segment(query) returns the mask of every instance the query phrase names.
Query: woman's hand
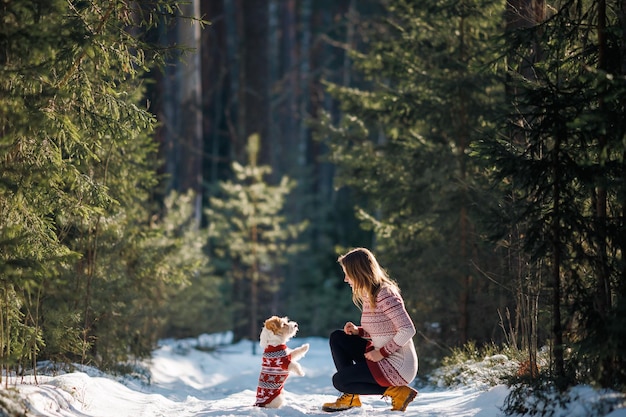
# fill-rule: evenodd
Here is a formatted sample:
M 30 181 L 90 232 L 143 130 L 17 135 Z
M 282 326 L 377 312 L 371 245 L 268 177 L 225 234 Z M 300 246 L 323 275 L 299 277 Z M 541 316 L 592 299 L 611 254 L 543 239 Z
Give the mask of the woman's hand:
M 371 361 L 373 362 L 377 362 L 383 359 L 383 356 L 378 349 L 376 349 L 365 353 L 364 355 L 366 359 Z
M 353 335 L 358 335 L 359 333 L 358 328 L 355 324 L 351 322 L 347 322 L 344 326 L 344 329 L 343 329 L 346 334 Z

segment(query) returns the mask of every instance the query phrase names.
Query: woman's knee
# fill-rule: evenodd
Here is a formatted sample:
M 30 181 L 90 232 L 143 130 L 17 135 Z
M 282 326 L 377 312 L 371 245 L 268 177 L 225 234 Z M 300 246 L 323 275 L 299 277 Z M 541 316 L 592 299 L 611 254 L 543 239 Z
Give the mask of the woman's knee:
M 338 337 L 342 337 L 345 333 L 344 334 L 343 330 L 337 329 L 332 332 L 331 333 L 329 338 L 332 340 L 333 339 Z
M 332 332 L 329 337 L 329 343 L 332 347 L 338 340 L 342 339 L 345 335 L 345 334 L 342 329 L 341 331 L 339 329 Z
M 339 373 L 335 373 L 332 378 L 332 383 L 335 389 L 339 391 L 340 392 L 346 392 L 345 389 L 344 381 L 342 379 L 339 375 Z

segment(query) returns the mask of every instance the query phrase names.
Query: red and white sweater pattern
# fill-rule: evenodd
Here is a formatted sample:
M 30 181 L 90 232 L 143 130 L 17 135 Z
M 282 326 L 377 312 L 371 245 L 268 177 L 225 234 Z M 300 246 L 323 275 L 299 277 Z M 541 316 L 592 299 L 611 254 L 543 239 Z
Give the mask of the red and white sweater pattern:
M 258 383 L 255 406 L 264 407 L 278 396 L 282 392 L 285 381 L 289 375 L 288 367 L 291 361 L 291 355 L 287 353 L 287 346 L 283 344 L 275 346 L 267 346 L 263 354 L 262 367 Z
M 367 351 L 377 348 L 383 356 L 382 360 L 378 362 L 367 361 L 368 366 L 379 385 L 384 386 L 397 386 L 409 384 L 416 377 L 418 366 L 418 360 L 412 338 L 416 332 L 414 325 L 405 307 L 401 296 L 394 290 L 388 287 L 382 287 L 377 295 L 375 308 L 367 299 L 364 300 L 359 335 L 369 340 Z

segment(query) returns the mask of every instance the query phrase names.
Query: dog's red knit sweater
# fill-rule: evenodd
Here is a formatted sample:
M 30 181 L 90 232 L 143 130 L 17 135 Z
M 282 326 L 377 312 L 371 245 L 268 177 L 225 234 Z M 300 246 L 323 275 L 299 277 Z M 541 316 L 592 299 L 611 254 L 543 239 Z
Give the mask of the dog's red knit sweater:
M 257 389 L 256 400 L 255 406 L 264 407 L 278 396 L 282 392 L 285 381 L 289 375 L 288 367 L 291 361 L 291 355 L 287 353 L 287 346 L 283 344 L 275 346 L 267 346 L 263 353 L 262 366 Z

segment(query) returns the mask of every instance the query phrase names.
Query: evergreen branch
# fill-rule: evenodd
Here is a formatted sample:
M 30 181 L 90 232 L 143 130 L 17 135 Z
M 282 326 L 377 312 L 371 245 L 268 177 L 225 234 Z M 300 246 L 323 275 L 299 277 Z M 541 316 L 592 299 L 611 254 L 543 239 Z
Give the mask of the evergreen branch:
M 63 86 L 68 82 L 70 78 L 76 71 L 87 53 L 87 49 L 83 48 L 80 54 L 68 72 L 65 76 L 57 86 L 59 88 Z M 93 33 L 93 35 L 97 35 L 101 33 L 106 23 L 109 19 L 113 11 L 116 3 L 112 0 L 109 4 L 109 7 L 101 19 L 97 28 Z

